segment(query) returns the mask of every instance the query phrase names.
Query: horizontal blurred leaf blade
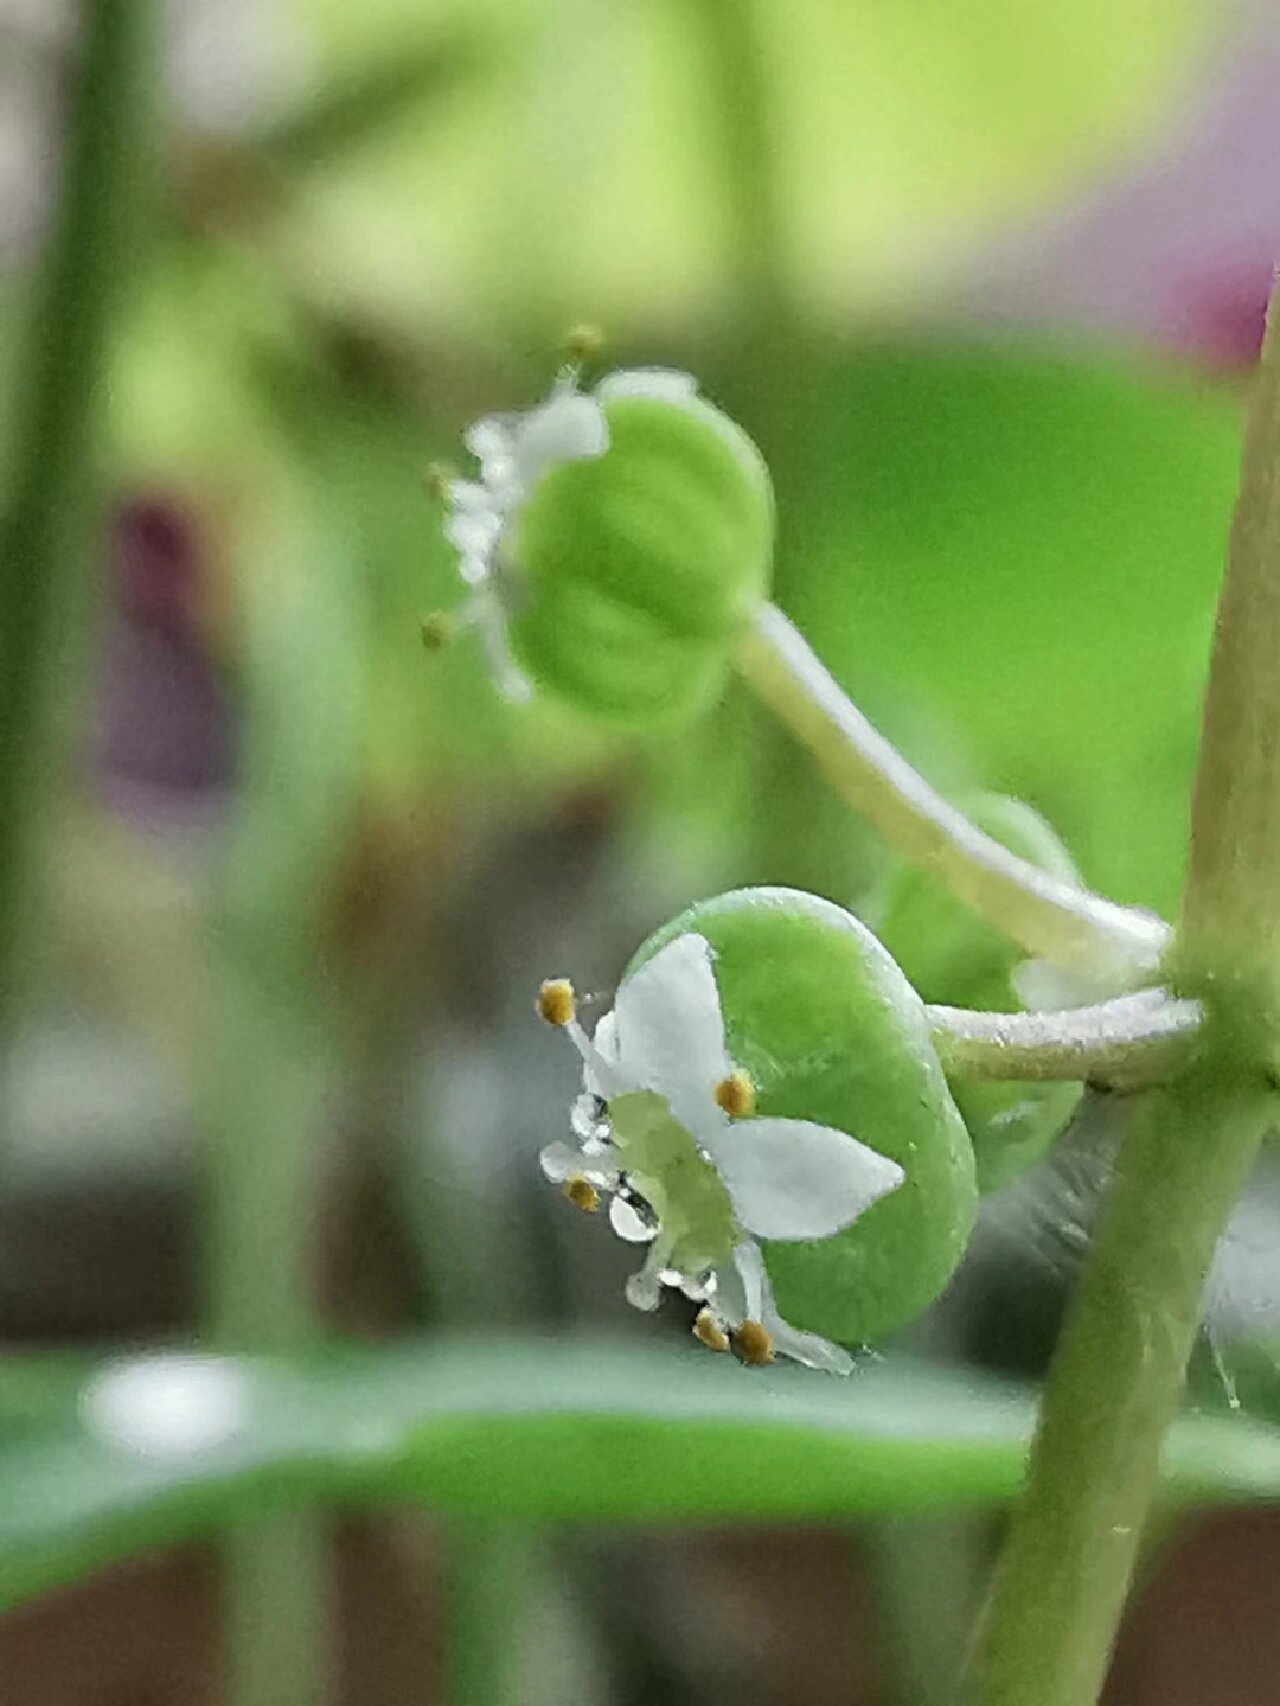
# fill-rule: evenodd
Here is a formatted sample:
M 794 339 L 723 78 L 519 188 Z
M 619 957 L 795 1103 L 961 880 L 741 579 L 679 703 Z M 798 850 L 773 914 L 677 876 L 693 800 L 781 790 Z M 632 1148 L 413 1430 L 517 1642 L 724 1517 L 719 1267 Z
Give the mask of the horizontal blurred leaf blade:
M 10 1604 L 117 1559 L 309 1504 L 346 1507 L 410 1499 L 442 1512 L 560 1523 L 829 1519 L 1000 1505 L 1018 1488 L 1034 1415 L 1034 1394 L 988 1378 L 896 1357 L 866 1363 L 848 1382 L 819 1379 L 791 1369 L 749 1371 L 699 1353 L 587 1340 L 442 1339 L 381 1349 L 340 1350 L 305 1360 L 227 1364 L 245 1383 L 247 1411 L 236 1437 L 197 1453 L 146 1456 L 93 1430 L 83 1387 L 73 1392 L 65 1358 L 52 1359 L 41 1420 L 33 1412 L 42 1364 L 28 1365 L 20 1418 L 0 1416 L 0 1603 Z M 1280 1431 L 1241 1416 L 1185 1418 L 1167 1448 L 1170 1487 L 1181 1500 L 1280 1499 Z

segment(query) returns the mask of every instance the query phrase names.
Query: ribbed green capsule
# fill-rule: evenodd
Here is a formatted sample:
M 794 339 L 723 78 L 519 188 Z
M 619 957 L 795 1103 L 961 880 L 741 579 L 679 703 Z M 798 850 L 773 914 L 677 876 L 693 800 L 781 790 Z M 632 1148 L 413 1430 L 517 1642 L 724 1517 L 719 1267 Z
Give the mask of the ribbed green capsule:
M 755 1086 L 755 1114 L 833 1126 L 901 1165 L 903 1182 L 844 1229 L 825 1237 L 796 1242 L 760 1241 L 778 1312 L 790 1324 L 846 1344 L 871 1343 L 919 1314 L 936 1298 L 956 1268 L 970 1238 L 977 1198 L 971 1145 L 934 1050 L 922 1002 L 888 953 L 864 925 L 836 905 L 796 891 L 769 888 L 738 891 L 695 906 L 668 924 L 644 945 L 629 968 L 628 977 L 674 939 L 691 931 L 710 943 L 729 1056 Z
M 925 1001 L 989 1011 L 1019 1011 L 1025 1006 L 1015 974 L 1024 957 L 1012 942 L 977 919 L 929 876 L 909 866 L 896 869 L 871 910 L 879 932 Z M 1081 1086 L 1073 1083 L 1021 1083 L 952 1079 L 950 1089 L 971 1134 L 979 1189 L 984 1195 L 1001 1188 L 1042 1159 L 1069 1122 L 1081 1098 Z M 986 795 L 969 804 L 969 815 L 977 825 L 1008 848 L 1063 882 L 1079 883 L 1080 878 L 1070 854 L 1049 823 L 1027 803 L 1006 796 Z M 1063 990 L 1062 1003 L 1068 1004 L 1071 992 Z
M 473 429 L 468 441 L 480 459 L 482 479 L 452 484 L 450 528 L 494 652 L 497 626 L 508 667 L 519 679 L 608 721 L 646 725 L 688 717 L 716 695 L 726 672 L 730 650 L 769 586 L 773 539 L 773 499 L 766 466 L 748 436 L 726 416 L 699 396 L 689 377 L 660 370 L 613 373 L 588 394 L 567 383 L 545 404 L 523 416 L 495 417 Z

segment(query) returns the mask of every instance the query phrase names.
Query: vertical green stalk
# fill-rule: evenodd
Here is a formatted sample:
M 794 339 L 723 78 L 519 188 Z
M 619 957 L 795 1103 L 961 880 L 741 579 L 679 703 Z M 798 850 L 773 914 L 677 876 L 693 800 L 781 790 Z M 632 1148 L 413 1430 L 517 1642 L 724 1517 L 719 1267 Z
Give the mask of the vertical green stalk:
M 1190 876 L 1172 962 L 1182 991 L 1202 1000 L 1208 1022 L 1199 1054 L 1182 1078 L 1142 1099 L 1123 1147 L 1046 1392 L 1023 1499 L 1015 1510 L 975 1652 L 967 1697 L 977 1706 L 1092 1706 L 1100 1690 L 1156 1486 L 1161 1438 L 1180 1401 L 1212 1252 L 1268 1127 L 1277 1117 L 1275 1069 L 1280 986 L 1280 564 L 1280 308 L 1274 298 L 1246 439 L 1242 478 L 1219 611 L 1192 818 Z
M 92 476 L 101 424 L 103 383 L 113 318 L 138 250 L 150 167 L 149 141 L 155 74 L 152 0 L 87 0 L 73 80 L 62 183 L 44 261 L 35 282 L 34 320 L 15 382 L 11 484 L 0 525 L 0 1016 L 12 1001 L 32 823 L 49 765 L 49 687 L 69 641 L 83 624 L 94 562 Z
M 292 490 L 278 478 L 257 492 L 257 527 L 245 532 L 240 586 L 242 707 L 240 781 L 217 907 L 211 920 L 212 1006 L 204 1107 L 207 1322 L 216 1341 L 229 1349 L 270 1355 L 297 1352 L 317 1331 L 314 1266 L 325 1124 L 338 1064 L 336 1010 L 326 958 L 327 901 L 343 851 L 358 763 L 361 625 L 345 560 L 337 560 L 318 493 Z M 315 1706 L 328 1695 L 331 1627 L 325 1525 L 320 1517 L 303 1514 L 231 1537 L 226 1552 L 228 1698 L 232 1706 Z
M 785 201 L 779 177 L 780 139 L 773 117 L 764 32 L 757 0 L 682 0 L 693 25 L 702 38 L 708 106 L 718 148 L 728 244 L 728 273 L 739 292 L 742 316 L 749 329 L 777 340 L 787 308 Z

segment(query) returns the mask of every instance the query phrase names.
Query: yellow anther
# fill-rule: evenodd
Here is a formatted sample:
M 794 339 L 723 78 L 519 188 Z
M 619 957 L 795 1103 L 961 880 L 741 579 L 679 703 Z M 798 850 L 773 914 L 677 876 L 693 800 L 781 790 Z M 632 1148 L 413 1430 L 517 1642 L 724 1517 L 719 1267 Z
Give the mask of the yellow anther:
M 599 1192 L 583 1174 L 576 1174 L 567 1179 L 562 1186 L 562 1193 L 569 1202 L 584 1212 L 592 1213 L 598 1209 L 600 1201 Z
M 744 1320 L 732 1335 L 732 1348 L 742 1362 L 750 1366 L 763 1366 L 773 1362 L 775 1352 L 771 1337 L 760 1321 Z
M 457 472 L 449 463 L 436 461 L 429 464 L 423 474 L 424 485 L 429 495 L 440 503 L 447 499 L 450 485 L 457 479 Z
M 452 616 L 447 611 L 432 611 L 423 616 L 420 626 L 420 636 L 424 648 L 430 652 L 440 652 L 450 645 L 455 635 L 456 625 Z
M 539 1016 L 550 1025 L 560 1027 L 569 1025 L 576 1018 L 576 1003 L 573 985 L 567 978 L 544 980 L 539 989 L 536 1005 Z
M 566 335 L 564 342 L 565 353 L 571 361 L 578 363 L 593 363 L 599 360 L 605 350 L 606 340 L 600 327 L 590 324 L 580 324 L 571 328 Z
M 730 1343 L 729 1338 L 709 1309 L 703 1308 L 697 1316 L 692 1330 L 695 1337 L 707 1348 L 716 1352 L 728 1351 Z
M 717 1082 L 713 1091 L 715 1101 L 724 1112 L 732 1117 L 746 1117 L 755 1110 L 755 1089 L 749 1076 L 739 1068 Z

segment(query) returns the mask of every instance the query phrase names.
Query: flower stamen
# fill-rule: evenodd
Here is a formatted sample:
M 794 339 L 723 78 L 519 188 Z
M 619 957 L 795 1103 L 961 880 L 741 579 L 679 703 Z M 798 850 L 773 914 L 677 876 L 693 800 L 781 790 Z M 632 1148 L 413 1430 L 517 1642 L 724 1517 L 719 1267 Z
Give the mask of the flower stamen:
M 694 1335 L 702 1345 L 715 1352 L 726 1352 L 730 1347 L 730 1339 L 710 1309 L 703 1308 L 696 1318 L 692 1330 Z
M 583 1212 L 595 1213 L 601 1204 L 598 1189 L 582 1174 L 575 1174 L 563 1182 L 562 1193 L 567 1200 Z
M 774 1360 L 775 1350 L 771 1335 L 759 1321 L 746 1319 L 733 1331 L 731 1342 L 732 1348 L 741 1361 L 748 1366 L 766 1366 Z
M 576 1001 L 574 988 L 570 980 L 563 978 L 547 979 L 540 985 L 536 1003 L 536 1009 L 540 1017 L 552 1027 L 562 1028 L 572 1025 L 576 1017 Z
M 754 1112 L 756 1099 L 755 1088 L 748 1074 L 740 1069 L 735 1069 L 732 1073 L 717 1082 L 713 1090 L 714 1100 L 723 1112 L 731 1117 L 740 1118 L 748 1116 Z

